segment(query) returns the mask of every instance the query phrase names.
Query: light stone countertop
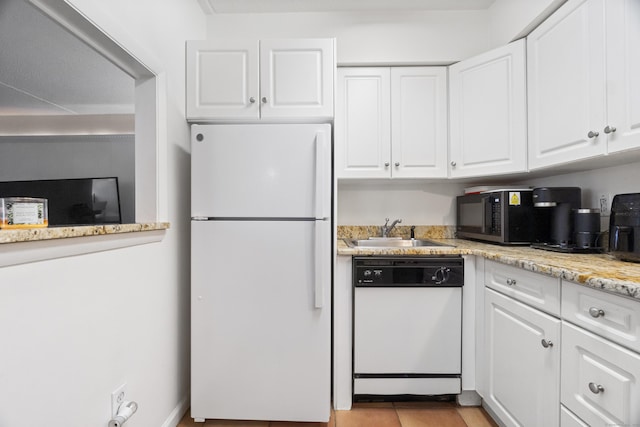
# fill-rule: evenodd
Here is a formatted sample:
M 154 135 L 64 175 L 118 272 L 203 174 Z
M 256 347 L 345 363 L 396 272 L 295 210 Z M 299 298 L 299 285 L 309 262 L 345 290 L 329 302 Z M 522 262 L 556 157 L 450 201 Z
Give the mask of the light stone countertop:
M 348 247 L 342 239 L 338 239 L 337 251 L 340 256 L 386 255 L 474 255 L 531 271 L 560 278 L 597 289 L 632 298 L 640 301 L 640 263 L 625 262 L 614 259 L 610 254 L 571 254 L 559 253 L 522 246 L 504 246 L 451 238 L 425 237 L 437 242 L 454 246 L 452 247 L 443 247 L 375 249 L 353 248 Z
M 138 232 L 161 230 L 165 230 L 169 228 L 169 222 L 159 222 L 155 223 L 144 223 L 101 225 L 78 226 L 66 227 L 55 227 L 24 229 L 0 229 L 0 244 L 58 239 L 115 234 Z

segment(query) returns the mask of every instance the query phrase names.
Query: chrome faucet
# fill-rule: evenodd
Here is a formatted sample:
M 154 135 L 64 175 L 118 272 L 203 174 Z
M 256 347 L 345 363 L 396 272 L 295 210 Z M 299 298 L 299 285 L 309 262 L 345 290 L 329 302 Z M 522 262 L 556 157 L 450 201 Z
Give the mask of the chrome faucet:
M 390 233 L 397 224 L 403 222 L 401 221 L 403 220 L 399 219 L 394 220 L 390 226 L 388 225 L 389 219 L 390 218 L 385 218 L 385 223 L 381 228 L 381 234 L 383 238 L 389 237 Z

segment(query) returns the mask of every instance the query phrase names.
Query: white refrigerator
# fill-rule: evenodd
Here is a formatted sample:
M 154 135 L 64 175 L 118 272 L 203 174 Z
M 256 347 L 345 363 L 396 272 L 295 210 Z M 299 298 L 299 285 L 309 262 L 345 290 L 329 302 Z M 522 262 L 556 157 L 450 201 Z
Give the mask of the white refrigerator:
M 331 126 L 326 124 L 254 124 L 250 125 L 193 125 L 191 130 L 192 164 L 191 213 L 191 416 L 197 421 L 208 419 L 230 419 L 327 422 L 330 415 L 331 338 L 331 204 L 332 198 L 331 155 Z

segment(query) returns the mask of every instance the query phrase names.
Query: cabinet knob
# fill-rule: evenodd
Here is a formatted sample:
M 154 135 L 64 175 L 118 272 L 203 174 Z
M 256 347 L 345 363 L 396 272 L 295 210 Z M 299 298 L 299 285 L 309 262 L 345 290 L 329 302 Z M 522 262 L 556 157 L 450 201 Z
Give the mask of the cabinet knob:
M 599 132 L 589 131 L 588 135 L 587 135 L 589 139 L 594 138 L 599 136 Z
M 589 313 L 592 317 L 597 318 L 605 315 L 605 312 L 601 309 L 595 307 L 591 307 L 590 309 L 589 307 Z
M 451 163 L 450 163 L 452 167 L 455 167 L 456 166 L 456 162 L 455 161 L 451 161 Z
M 592 393 L 597 394 L 604 392 L 604 388 L 602 385 L 593 383 L 594 382 L 590 382 L 588 385 L 589 388 Z
M 516 279 L 514 279 L 508 278 L 506 282 L 508 284 L 506 285 L 512 286 L 516 285 Z
M 249 100 L 250 103 L 255 103 L 256 101 L 255 97 L 250 97 Z
M 604 133 L 607 134 L 608 134 L 612 133 L 616 131 L 616 128 L 612 126 L 607 125 L 604 129 Z
M 550 341 L 542 338 L 541 343 L 544 348 L 549 348 L 553 347 L 553 343 Z
M 385 162 L 384 165 L 385 167 L 389 167 L 390 163 L 389 162 Z
M 395 166 L 398 167 L 400 166 L 400 163 L 399 162 L 395 162 Z
M 267 98 L 266 97 L 262 97 L 262 103 L 267 103 Z

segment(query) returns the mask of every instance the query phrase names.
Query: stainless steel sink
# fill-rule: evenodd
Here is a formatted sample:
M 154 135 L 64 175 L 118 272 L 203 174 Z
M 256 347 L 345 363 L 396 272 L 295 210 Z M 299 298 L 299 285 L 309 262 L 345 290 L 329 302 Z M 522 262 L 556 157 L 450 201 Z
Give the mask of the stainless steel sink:
M 349 247 L 366 248 L 400 248 L 423 247 L 453 247 L 455 246 L 441 243 L 426 239 L 412 239 L 390 238 L 371 238 L 367 239 L 343 239 Z

